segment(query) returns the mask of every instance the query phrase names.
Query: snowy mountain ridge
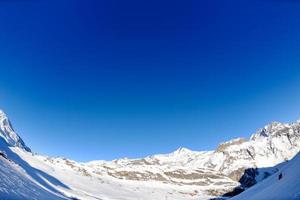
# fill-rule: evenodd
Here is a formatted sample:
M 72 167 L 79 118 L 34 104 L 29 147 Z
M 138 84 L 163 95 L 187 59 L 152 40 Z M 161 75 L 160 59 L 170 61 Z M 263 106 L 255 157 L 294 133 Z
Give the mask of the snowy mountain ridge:
M 31 151 L 29 147 L 27 147 L 23 141 L 19 136 L 14 130 L 6 114 L 1 110 L 0 111 L 0 137 L 4 139 L 10 146 L 19 147 L 25 150 L 30 152 Z
M 25 170 L 24 179 L 37 187 L 41 186 L 47 194 L 42 199 L 55 199 L 50 195 L 56 195 L 58 199 L 63 198 L 75 197 L 79 199 L 118 199 L 122 200 L 131 199 L 159 199 L 208 199 L 229 193 L 237 188 L 246 189 L 278 172 L 279 168 L 273 166 L 285 165 L 285 161 L 292 159 L 300 150 L 300 121 L 289 124 L 274 122 L 259 130 L 251 136 L 249 140 L 242 138 L 238 138 L 222 143 L 213 151 L 193 151 L 182 147 L 168 154 L 160 154 L 137 159 L 124 158 L 111 161 L 94 161 L 82 163 L 58 157 L 56 158 L 32 154 L 21 138 L 14 131 L 6 115 L 0 111 L 0 136 L 6 144 L 1 143 L 0 150 L 6 154 L 11 163 L 0 157 L 0 167 L 10 169 L 15 177 L 22 176 L 22 169 Z M 0 170 L 0 178 L 6 177 Z M 47 181 L 40 181 L 40 176 Z M 19 167 L 13 170 L 16 163 Z M 24 189 L 28 194 L 32 191 Z M 0 197 L 3 192 L 0 188 Z M 4 185 L 3 188 L 10 189 Z

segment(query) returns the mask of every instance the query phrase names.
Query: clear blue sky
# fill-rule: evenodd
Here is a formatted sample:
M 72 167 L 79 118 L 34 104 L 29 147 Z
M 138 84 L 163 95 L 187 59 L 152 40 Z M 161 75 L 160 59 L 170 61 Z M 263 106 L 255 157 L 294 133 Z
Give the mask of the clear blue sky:
M 213 150 L 219 142 L 241 136 L 248 137 L 260 127 L 274 120 L 286 122 L 297 120 L 300 116 L 300 2 L 295 0 L 241 0 L 149 1 L 138 0 L 78 1 L 1 0 L 0 5 L 0 107 L 8 114 L 16 129 L 33 151 L 49 155 L 62 156 L 82 161 L 97 159 L 112 159 L 122 157 L 139 157 L 159 153 L 167 153 L 181 146 L 197 150 Z

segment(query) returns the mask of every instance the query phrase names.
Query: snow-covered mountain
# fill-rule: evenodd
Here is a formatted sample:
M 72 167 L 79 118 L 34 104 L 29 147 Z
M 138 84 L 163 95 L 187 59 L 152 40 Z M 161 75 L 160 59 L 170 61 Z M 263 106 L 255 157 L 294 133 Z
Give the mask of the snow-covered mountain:
M 18 147 L 25 150 L 29 152 L 31 151 L 30 148 L 27 147 L 23 141 L 19 136 L 14 130 L 11 124 L 11 123 L 5 113 L 1 110 L 0 111 L 0 137 L 6 141 L 6 142 L 9 146 Z
M 281 168 L 288 166 L 286 163 L 300 151 L 300 121 L 290 124 L 274 122 L 266 126 L 251 136 L 249 140 L 241 138 L 234 139 L 220 144 L 215 151 L 193 151 L 185 148 L 181 148 L 169 154 L 161 154 L 138 159 L 121 159 L 110 161 L 93 161 L 86 163 L 80 163 L 64 158 L 56 158 L 33 154 L 14 130 L 6 115 L 1 110 L 0 115 L 0 149 L 1 153 L 0 160 L 0 199 L 77 199 L 132 200 L 137 199 L 150 200 L 211 199 L 225 194 L 230 195 L 235 194 L 231 191 L 242 191 L 252 186 L 256 188 L 278 173 Z

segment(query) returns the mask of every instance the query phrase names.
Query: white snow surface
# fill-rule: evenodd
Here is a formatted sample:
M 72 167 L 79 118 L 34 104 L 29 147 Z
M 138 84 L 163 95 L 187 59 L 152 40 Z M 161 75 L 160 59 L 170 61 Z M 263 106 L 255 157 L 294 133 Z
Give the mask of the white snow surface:
M 270 200 L 274 199 L 279 200 L 299 200 L 300 198 L 300 154 L 297 154 L 294 158 L 285 165 L 280 168 L 278 172 L 274 174 L 270 177 L 258 183 L 244 192 L 239 195 L 232 198 L 232 200 Z M 278 179 L 280 174 L 282 174 L 282 179 Z
M 66 199 L 57 189 L 60 187 L 58 183 L 56 186 L 51 187 L 51 185 L 46 183 L 47 179 L 51 180 L 55 180 L 59 183 L 55 178 L 48 176 L 43 172 L 30 166 L 27 162 L 23 161 L 20 157 L 11 150 L 11 147 L 8 147 L 7 144 L 0 140 L 0 148 L 2 153 L 4 150 L 7 157 L 2 155 L 0 157 L 0 199 L 3 200 L 61 200 Z M 26 154 L 30 154 L 22 149 L 14 149 L 18 151 L 22 151 Z
M 266 126 L 251 136 L 249 140 L 239 138 L 222 143 L 215 151 L 193 151 L 185 148 L 181 148 L 169 154 L 160 154 L 137 159 L 119 159 L 111 161 L 94 161 L 82 163 L 59 157 L 51 157 L 33 154 L 18 135 L 14 131 L 6 115 L 1 110 L 0 115 L 0 153 L 4 154 L 0 156 L 0 199 L 22 199 L 26 200 L 37 199 L 67 199 L 74 198 L 82 200 L 167 200 L 194 200 L 209 199 L 231 191 L 241 185 L 240 180 L 245 170 L 250 168 L 257 169 L 257 174 L 254 178 L 257 182 L 262 181 L 244 192 L 248 192 L 276 176 L 276 171 L 282 168 L 288 171 L 290 163 L 284 163 L 294 157 L 300 150 L 300 122 L 289 124 L 274 122 Z M 264 180 L 264 173 L 275 174 Z

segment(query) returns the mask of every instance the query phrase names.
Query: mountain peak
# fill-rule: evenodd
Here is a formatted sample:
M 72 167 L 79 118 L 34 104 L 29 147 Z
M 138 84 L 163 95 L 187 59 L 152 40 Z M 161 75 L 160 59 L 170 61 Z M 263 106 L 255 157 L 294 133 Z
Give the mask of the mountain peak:
M 278 134 L 285 133 L 285 132 L 281 130 L 284 130 L 289 127 L 290 127 L 290 125 L 285 123 L 277 122 L 273 122 L 267 125 L 263 128 L 260 129 L 250 137 L 250 140 L 255 140 L 259 138 L 269 137 L 270 136 Z
M 20 148 L 30 152 L 31 151 L 30 148 L 28 148 L 20 137 L 14 130 L 6 114 L 1 109 L 0 111 L 0 137 L 10 146 L 16 147 L 20 147 Z
M 6 117 L 6 115 L 4 111 L 0 109 L 0 118 Z
M 189 149 L 184 147 L 180 147 L 172 153 L 175 155 L 184 154 L 190 153 L 193 152 Z

